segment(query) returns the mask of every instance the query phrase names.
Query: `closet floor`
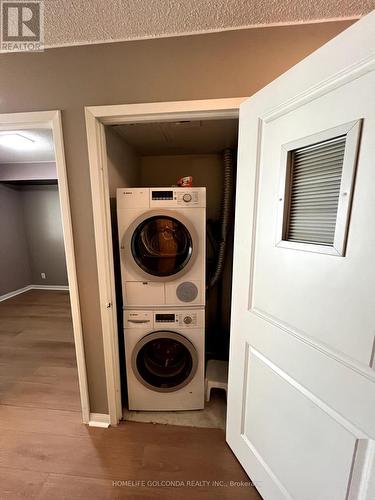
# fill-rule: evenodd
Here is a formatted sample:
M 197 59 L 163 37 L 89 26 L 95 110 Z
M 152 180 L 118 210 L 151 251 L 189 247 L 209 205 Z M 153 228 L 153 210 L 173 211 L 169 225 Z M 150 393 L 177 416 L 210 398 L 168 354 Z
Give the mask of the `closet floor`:
M 205 403 L 205 408 L 202 410 L 178 411 L 162 411 L 158 412 L 148 411 L 136 411 L 124 410 L 123 416 L 125 421 L 143 422 L 193 427 L 208 428 L 213 428 L 225 430 L 226 418 L 226 395 L 224 391 L 216 391 L 212 390 L 210 401 Z

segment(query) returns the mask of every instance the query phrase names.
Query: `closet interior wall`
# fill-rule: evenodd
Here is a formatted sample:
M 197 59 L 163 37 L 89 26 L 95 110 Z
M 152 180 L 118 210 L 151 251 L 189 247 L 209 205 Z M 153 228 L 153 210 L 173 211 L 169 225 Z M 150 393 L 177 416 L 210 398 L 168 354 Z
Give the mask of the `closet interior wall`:
M 166 148 L 163 152 L 163 143 L 154 147 L 158 154 L 150 154 L 153 148 L 143 148 L 138 145 L 130 144 L 118 130 L 116 126 L 106 126 L 107 163 L 111 212 L 113 245 L 120 352 L 123 352 L 123 327 L 119 245 L 117 233 L 116 204 L 116 188 L 121 187 L 163 187 L 176 185 L 179 178 L 189 175 L 193 176 L 193 186 L 207 188 L 207 221 L 213 235 L 218 239 L 220 235 L 220 225 L 224 175 L 223 150 L 230 145 L 236 152 L 237 146 L 237 135 L 221 143 L 216 141 L 215 149 L 211 145 L 207 147 L 207 152 L 204 152 L 204 145 L 199 147 L 200 151 L 192 144 L 191 153 L 185 146 L 182 154 L 171 154 L 171 148 Z M 206 306 L 206 350 L 208 358 L 228 359 L 230 320 L 234 217 L 232 221 L 223 274 L 217 286 L 208 292 Z M 217 253 L 208 237 L 207 240 L 207 279 L 214 270 L 216 262 L 215 258 Z M 123 388 L 125 377 L 124 361 L 120 355 Z M 234 183 L 236 166 L 234 166 Z M 210 143 L 215 142 L 211 137 Z

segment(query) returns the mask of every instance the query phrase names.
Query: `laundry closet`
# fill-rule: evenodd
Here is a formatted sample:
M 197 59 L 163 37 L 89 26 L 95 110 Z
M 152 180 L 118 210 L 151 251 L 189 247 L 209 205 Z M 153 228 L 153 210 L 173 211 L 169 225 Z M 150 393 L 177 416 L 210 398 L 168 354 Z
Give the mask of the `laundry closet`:
M 207 409 L 223 420 L 217 426 L 224 426 L 225 391 L 214 391 L 208 403 L 210 382 L 215 387 L 225 387 L 224 380 L 229 351 L 235 189 L 238 131 L 238 119 L 192 120 L 173 122 L 132 123 L 105 126 L 109 193 L 110 197 L 122 391 L 125 418 L 133 419 L 133 409 L 139 417 L 145 411 L 145 421 L 159 421 L 155 416 L 159 411 L 164 422 L 179 423 L 186 411 Z M 179 180 L 192 177 L 192 185 L 178 186 Z M 214 380 L 206 381 L 206 367 L 211 375 Z M 164 416 L 169 412 L 175 412 L 172 421 Z

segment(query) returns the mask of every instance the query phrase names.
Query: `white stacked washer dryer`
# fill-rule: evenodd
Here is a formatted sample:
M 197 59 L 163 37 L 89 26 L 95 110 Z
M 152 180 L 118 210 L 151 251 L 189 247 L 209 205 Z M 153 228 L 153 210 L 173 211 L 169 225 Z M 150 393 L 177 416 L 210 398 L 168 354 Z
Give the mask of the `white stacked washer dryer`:
M 125 347 L 129 410 L 176 410 L 199 409 L 204 407 L 204 335 L 205 286 L 206 198 L 205 188 L 121 188 L 117 190 L 117 208 L 124 315 Z

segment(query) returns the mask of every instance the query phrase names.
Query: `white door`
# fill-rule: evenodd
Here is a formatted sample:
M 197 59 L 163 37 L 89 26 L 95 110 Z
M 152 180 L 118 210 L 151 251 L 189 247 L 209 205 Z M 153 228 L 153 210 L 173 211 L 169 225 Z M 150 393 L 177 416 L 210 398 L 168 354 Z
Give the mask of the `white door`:
M 233 294 L 227 433 L 227 441 L 264 499 L 324 500 L 375 499 L 374 447 L 375 429 L 375 375 L 373 367 L 375 324 L 375 12 L 357 23 L 241 105 L 237 189 Z

